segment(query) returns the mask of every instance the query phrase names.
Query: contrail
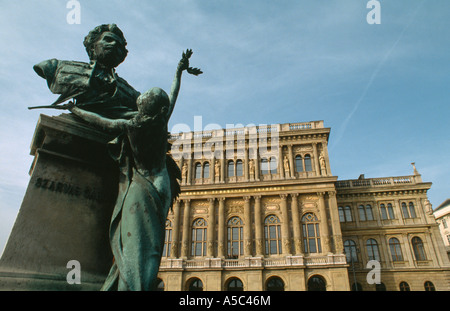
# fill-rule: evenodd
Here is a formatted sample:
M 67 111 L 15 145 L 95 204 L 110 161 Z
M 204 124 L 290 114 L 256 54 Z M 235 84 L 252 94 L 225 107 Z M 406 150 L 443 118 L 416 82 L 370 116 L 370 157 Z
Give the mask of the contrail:
M 351 112 L 346 117 L 342 124 L 337 138 L 329 149 L 333 149 L 335 145 L 339 143 L 344 133 L 348 123 L 353 116 L 355 112 L 356 112 L 367 93 L 374 81 L 380 70 L 382 66 L 389 57 L 398 44 L 402 38 L 407 29 L 409 28 L 418 12 L 420 8 L 426 0 L 422 0 L 416 8 L 409 22 L 404 28 L 392 46 L 385 54 L 381 59 L 371 76 L 361 95 L 357 101 Z

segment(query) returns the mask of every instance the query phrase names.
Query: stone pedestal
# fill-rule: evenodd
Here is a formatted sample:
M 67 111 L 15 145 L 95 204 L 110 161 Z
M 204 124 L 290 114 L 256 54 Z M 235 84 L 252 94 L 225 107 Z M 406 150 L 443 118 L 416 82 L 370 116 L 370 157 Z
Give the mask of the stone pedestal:
M 71 114 L 63 114 L 56 117 L 41 115 L 38 121 L 31 146 L 31 153 L 34 159 L 30 172 L 30 181 L 19 212 L 0 261 L 0 290 L 98 290 L 102 285 L 112 263 L 112 255 L 109 242 L 109 225 L 117 193 L 117 168 L 108 154 L 106 146 L 111 137 L 84 124 Z M 68 284 L 66 275 L 72 271 L 72 265 L 67 269 L 67 263 L 73 259 L 80 263 L 81 284 Z

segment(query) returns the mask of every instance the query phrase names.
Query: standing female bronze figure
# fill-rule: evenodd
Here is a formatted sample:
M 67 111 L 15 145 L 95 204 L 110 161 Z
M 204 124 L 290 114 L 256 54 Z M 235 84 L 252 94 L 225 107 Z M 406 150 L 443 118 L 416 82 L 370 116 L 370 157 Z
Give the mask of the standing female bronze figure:
M 192 54 L 192 50 L 187 50 L 183 55 L 178 65 L 171 91 L 170 96 L 160 88 L 153 88 L 139 96 L 136 102 L 138 110 L 131 119 L 110 119 L 93 112 L 84 110 L 70 103 L 64 107 L 87 122 L 106 131 L 118 133 L 117 138 L 109 144 L 111 154 L 118 163 L 120 168 L 119 191 L 110 226 L 110 241 L 115 261 L 101 290 L 154 290 L 164 244 L 165 224 L 168 211 L 180 191 L 177 179 L 181 179 L 181 173 L 177 165 L 168 153 L 168 122 L 174 108 L 179 91 L 182 72 L 186 70 L 192 74 L 197 75 L 202 73 L 199 69 L 189 67 L 189 59 Z

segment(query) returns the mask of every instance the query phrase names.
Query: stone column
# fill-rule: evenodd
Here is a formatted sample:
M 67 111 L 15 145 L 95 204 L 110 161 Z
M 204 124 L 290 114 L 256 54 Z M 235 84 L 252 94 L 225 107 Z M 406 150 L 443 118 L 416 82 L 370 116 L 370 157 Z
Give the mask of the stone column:
M 213 184 L 215 183 L 215 162 L 216 160 L 214 156 L 214 152 L 212 158 L 211 156 L 210 167 L 210 183 Z
M 324 193 L 322 192 L 318 192 L 317 194 L 319 199 L 320 227 L 320 236 L 322 244 L 322 252 L 325 253 L 329 253 L 330 251 L 329 235 L 328 218 L 325 207 Z
M 289 162 L 290 166 L 290 174 L 291 178 L 295 178 L 295 167 L 293 151 L 292 145 L 288 145 Z
M 279 175 L 281 179 L 284 179 L 285 177 L 284 165 L 283 150 L 283 146 L 279 146 L 278 148 L 278 152 L 277 161 L 278 161 L 277 166 L 279 171 Z
M 337 254 L 343 254 L 343 245 L 341 227 L 339 219 L 338 209 L 336 195 L 336 191 L 329 191 L 328 194 L 328 202 L 331 220 L 333 236 L 334 245 L 334 249 Z
M 249 180 L 249 152 L 248 148 L 245 148 L 244 146 L 244 160 L 243 164 L 244 176 L 244 180 L 247 181 Z
M 250 201 L 250 197 L 244 197 L 244 229 L 244 256 L 248 257 L 252 256 L 251 241 L 251 216 Z
M 256 256 L 260 256 L 262 257 L 264 253 L 263 250 L 263 234 L 262 221 L 261 200 L 261 196 L 254 196 L 255 204 L 254 218 L 255 228 L 255 249 L 256 249 L 255 253 Z
M 220 258 L 224 258 L 225 256 L 225 198 L 219 198 L 218 201 L 219 201 L 218 218 L 218 257 Z
M 214 246 L 215 226 L 215 198 L 209 198 L 208 201 L 209 201 L 208 216 L 208 220 L 207 241 L 207 257 L 211 257 L 210 258 L 214 257 Z
M 190 199 L 187 199 L 183 201 L 185 202 L 184 208 L 183 221 L 182 241 L 181 252 L 181 257 L 186 258 L 188 257 L 189 246 L 189 242 L 190 222 Z
M 282 218 L 281 228 L 282 242 L 282 251 L 284 255 L 290 255 L 291 253 L 291 246 L 289 230 L 289 216 L 287 206 L 287 194 L 282 194 L 280 195 L 281 201 L 281 205 L 280 203 Z
M 255 168 L 255 180 L 259 181 L 260 179 L 261 172 L 260 171 L 260 158 L 258 149 L 257 148 L 256 155 L 256 159 L 254 160 Z
M 303 255 L 301 244 L 301 228 L 299 211 L 298 204 L 298 195 L 299 194 L 295 193 L 291 195 L 291 207 L 293 226 L 293 239 L 294 243 L 295 255 Z
M 223 183 L 225 182 L 226 170 L 226 166 L 227 162 L 225 158 L 225 153 L 224 151 L 223 157 L 220 161 L 221 165 L 220 170 L 220 182 Z
M 327 174 L 328 176 L 332 176 L 332 175 L 330 167 L 329 155 L 328 153 L 327 142 L 325 141 L 323 142 L 322 143 L 322 148 L 323 150 L 326 163 L 326 168 Z
M 189 185 L 192 183 L 192 172 L 193 170 L 192 165 L 193 159 L 192 161 L 193 156 L 191 152 L 189 159 L 188 160 L 188 164 L 187 177 L 186 184 Z
M 320 176 L 321 171 L 320 170 L 319 161 L 319 157 L 317 147 L 317 143 L 312 143 L 313 149 L 313 154 L 314 158 L 313 161 L 314 167 L 316 174 L 317 177 Z
M 179 254 L 179 243 L 180 243 L 179 239 L 180 219 L 180 207 L 181 203 L 179 199 L 174 202 L 174 211 L 173 230 L 171 252 L 171 258 L 178 258 Z

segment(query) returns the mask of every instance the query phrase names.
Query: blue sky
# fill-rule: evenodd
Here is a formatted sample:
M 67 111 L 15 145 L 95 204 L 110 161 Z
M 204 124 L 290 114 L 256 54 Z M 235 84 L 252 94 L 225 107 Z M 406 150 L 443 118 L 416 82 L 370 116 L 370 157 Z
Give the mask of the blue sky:
M 190 65 L 203 68 L 204 74 L 198 77 L 185 75 L 170 127 L 183 122 L 193 128 L 194 116 L 202 116 L 203 125 L 214 123 L 224 127 L 228 124 L 272 124 L 324 120 L 325 126 L 331 128 L 329 147 L 332 173 L 342 179 L 356 179 L 361 173 L 368 177 L 401 176 L 413 174 L 410 162 L 415 162 L 423 180 L 434 182 L 428 197 L 435 208 L 449 197 L 450 155 L 449 123 L 450 57 L 450 2 L 446 0 L 381 0 L 381 25 L 368 25 L 366 0 L 245 0 L 187 0 L 141 1 L 133 0 L 81 1 L 81 24 L 67 24 L 67 0 L 17 1 L 0 0 L 0 97 L 0 250 L 2 250 L 14 222 L 29 180 L 28 171 L 32 162 L 29 147 L 39 114 L 57 115 L 59 111 L 27 110 L 28 106 L 51 104 L 57 96 L 50 93 L 44 81 L 33 72 L 32 65 L 49 58 L 88 61 L 82 42 L 89 30 L 102 23 L 116 23 L 124 32 L 128 44 L 129 56 L 117 69 L 118 74 L 141 92 L 155 86 L 169 90 L 177 63 L 183 50 L 190 48 L 194 50 Z

